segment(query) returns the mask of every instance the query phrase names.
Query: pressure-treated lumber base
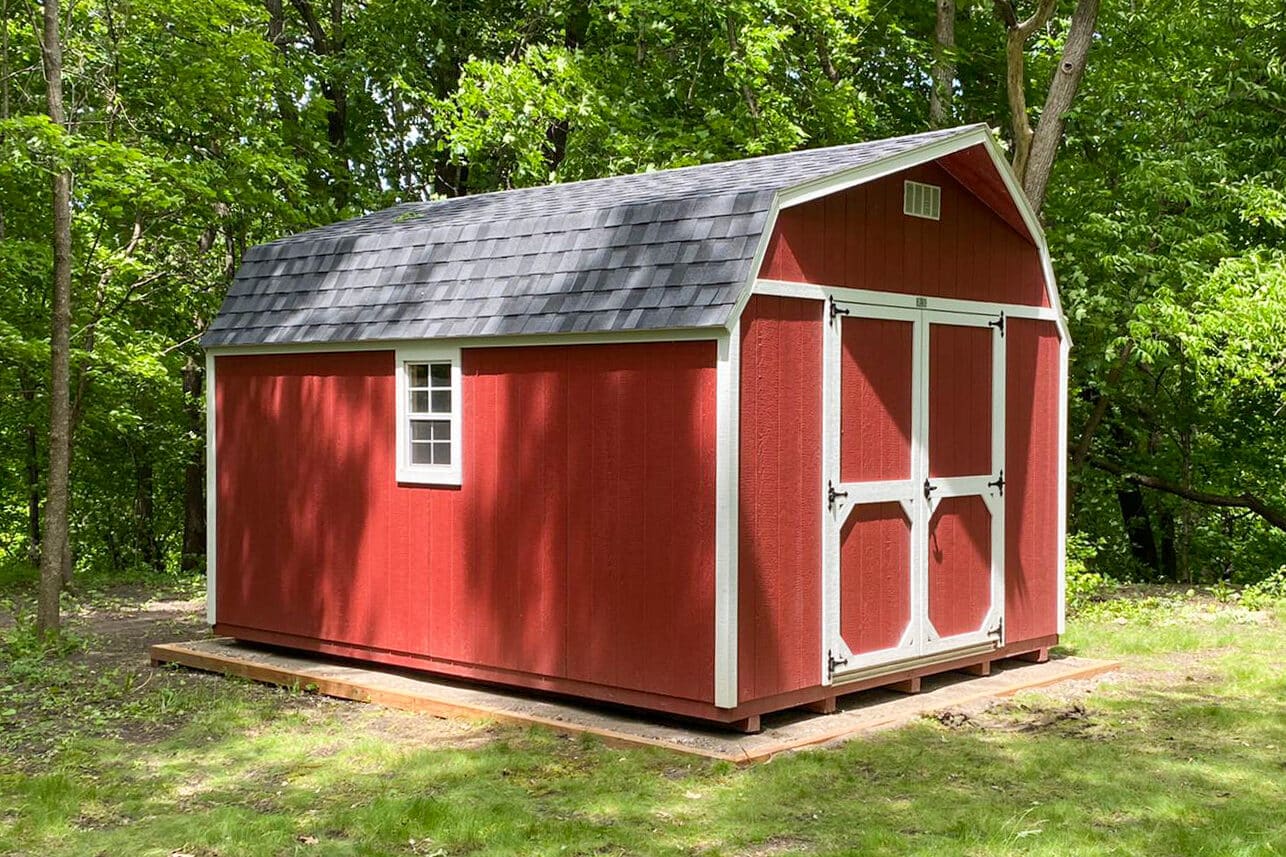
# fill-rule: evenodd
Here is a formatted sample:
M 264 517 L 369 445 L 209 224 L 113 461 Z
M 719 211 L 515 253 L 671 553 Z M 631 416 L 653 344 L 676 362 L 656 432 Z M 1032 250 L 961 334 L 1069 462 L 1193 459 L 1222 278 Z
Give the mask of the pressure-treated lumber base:
M 223 639 L 208 640 L 152 646 L 150 656 L 153 664 L 175 664 L 338 697 L 440 716 L 534 724 L 561 731 L 595 734 L 612 743 L 664 747 L 672 750 L 741 763 L 764 760 L 779 752 L 845 740 L 869 731 L 901 725 L 932 712 L 998 698 L 1068 680 L 1091 678 L 1116 668 L 1116 663 L 1078 658 L 1054 659 L 1042 664 L 1027 664 L 1012 660 L 997 662 L 992 676 L 971 678 L 945 673 L 921 679 L 921 693 L 910 696 L 875 690 L 812 701 L 810 707 L 839 709 L 824 717 L 796 710 L 763 716 L 759 723 L 737 723 L 740 728 L 759 727 L 757 734 L 737 734 L 721 729 L 577 701 L 534 696 L 522 691 L 472 685 L 319 655 L 295 653 Z

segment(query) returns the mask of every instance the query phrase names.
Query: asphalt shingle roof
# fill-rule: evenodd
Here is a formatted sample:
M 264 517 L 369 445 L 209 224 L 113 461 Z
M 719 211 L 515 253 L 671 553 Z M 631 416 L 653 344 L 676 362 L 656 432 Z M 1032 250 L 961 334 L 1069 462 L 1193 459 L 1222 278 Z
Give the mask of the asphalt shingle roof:
M 205 347 L 714 327 L 724 325 L 745 284 L 774 199 L 779 191 L 977 129 L 971 126 L 878 141 L 713 164 L 398 206 L 249 249 L 218 315 L 202 339 Z

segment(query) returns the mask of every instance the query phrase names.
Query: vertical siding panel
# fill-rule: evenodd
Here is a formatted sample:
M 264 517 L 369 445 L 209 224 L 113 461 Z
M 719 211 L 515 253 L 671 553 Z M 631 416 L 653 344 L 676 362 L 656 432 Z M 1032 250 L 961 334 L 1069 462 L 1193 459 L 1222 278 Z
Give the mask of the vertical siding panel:
M 1058 457 L 1063 452 L 1057 448 L 1059 408 L 1059 343 L 1055 326 L 1049 322 L 1012 319 L 1007 326 L 1006 471 L 1006 587 L 1006 634 L 1013 641 L 1054 634 L 1057 630 Z
M 756 296 L 751 300 L 742 319 L 741 428 L 739 518 L 739 696 L 742 701 L 816 685 L 820 680 L 820 417 L 822 305 L 818 302 Z

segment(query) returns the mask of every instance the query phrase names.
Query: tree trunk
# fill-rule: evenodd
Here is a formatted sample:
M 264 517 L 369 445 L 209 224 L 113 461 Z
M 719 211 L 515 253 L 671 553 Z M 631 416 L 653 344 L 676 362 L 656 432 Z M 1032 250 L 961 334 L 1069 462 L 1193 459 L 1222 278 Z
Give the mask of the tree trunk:
M 136 491 L 135 508 L 136 542 L 144 564 L 157 573 L 164 572 L 164 560 L 156 533 L 154 490 L 154 467 L 150 459 L 145 458 L 136 461 Z
M 936 0 L 936 18 L 932 80 L 929 109 L 931 125 L 934 129 L 948 127 L 952 122 L 953 85 L 956 73 L 954 57 L 955 43 L 955 0 Z
M 340 68 L 345 50 L 345 36 L 343 28 L 343 0 L 331 0 L 329 12 L 330 33 L 326 31 L 310 0 L 291 0 L 293 6 L 300 15 L 308 31 L 314 55 L 325 59 L 330 72 L 321 83 L 322 93 L 329 103 L 327 111 L 327 138 L 331 148 L 336 172 L 331 181 L 332 198 L 337 208 L 341 210 L 347 206 L 351 195 L 351 175 L 348 157 L 347 135 L 348 125 L 347 82 Z
M 1143 494 L 1137 487 L 1129 485 L 1118 488 L 1117 495 L 1123 523 L 1126 532 L 1132 555 L 1137 562 L 1148 569 L 1151 576 L 1155 576 L 1160 566 L 1158 549 Z
M 570 5 L 565 14 L 564 37 L 564 45 L 570 53 L 580 49 L 587 34 L 590 18 L 590 12 L 587 0 L 582 0 Z M 570 126 L 570 121 L 566 118 L 553 120 L 546 132 L 547 140 L 545 163 L 551 179 L 565 158 Z
M 1042 208 L 1054 160 L 1063 135 L 1065 120 L 1085 70 L 1101 0 L 1077 0 L 1062 58 L 1050 84 L 1042 114 L 1034 131 L 1027 113 L 1026 94 L 1025 49 L 1029 38 L 1049 21 L 1057 7 L 1057 0 L 1041 0 L 1030 18 L 1020 22 L 1013 0 L 993 0 L 996 10 L 1006 27 L 1006 84 L 1014 149 L 1011 165 L 1037 215 Z
M 1058 147 L 1063 137 L 1067 113 L 1070 109 L 1086 69 L 1099 9 L 1099 0 L 1078 0 L 1072 18 L 1062 57 L 1050 85 L 1040 119 L 1032 139 L 1023 182 L 1023 188 L 1034 209 L 1039 212 L 1042 208 Z
M 60 596 L 62 588 L 64 558 L 68 555 L 70 440 L 70 392 L 69 388 L 71 304 L 71 172 L 58 164 L 52 178 L 53 259 L 51 309 L 51 366 L 49 467 L 37 618 L 37 630 L 44 636 L 56 634 L 60 626 Z M 46 99 L 49 118 L 57 126 L 65 128 L 59 0 L 45 0 L 43 7 L 42 60 L 46 82 Z
M 1159 514 L 1159 527 L 1161 535 L 1159 566 L 1161 577 L 1165 580 L 1179 582 L 1178 541 L 1176 519 L 1173 513 L 1167 508 L 1163 508 Z
M 202 567 L 206 553 L 206 515 L 204 485 L 205 471 L 204 467 L 205 449 L 204 444 L 192 449 L 185 467 L 184 480 L 184 521 L 182 541 L 181 568 L 185 571 L 194 571 Z M 203 368 L 194 360 L 189 358 L 184 368 L 182 380 L 185 397 L 185 410 L 189 432 L 196 437 L 204 437 L 204 414 L 201 404 L 204 376 Z M 213 438 L 205 438 L 207 444 L 213 442 Z

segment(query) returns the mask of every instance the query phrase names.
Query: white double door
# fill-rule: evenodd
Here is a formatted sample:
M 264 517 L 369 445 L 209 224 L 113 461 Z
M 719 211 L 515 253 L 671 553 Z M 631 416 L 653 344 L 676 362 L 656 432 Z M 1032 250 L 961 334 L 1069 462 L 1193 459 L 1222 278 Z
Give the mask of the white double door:
M 1003 315 L 831 302 L 827 316 L 824 374 L 824 441 L 823 670 L 827 680 L 836 683 L 996 648 L 1003 643 L 1004 587 L 1004 489 L 1005 351 Z

